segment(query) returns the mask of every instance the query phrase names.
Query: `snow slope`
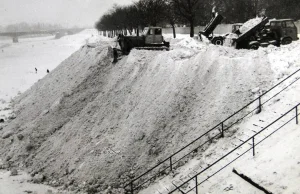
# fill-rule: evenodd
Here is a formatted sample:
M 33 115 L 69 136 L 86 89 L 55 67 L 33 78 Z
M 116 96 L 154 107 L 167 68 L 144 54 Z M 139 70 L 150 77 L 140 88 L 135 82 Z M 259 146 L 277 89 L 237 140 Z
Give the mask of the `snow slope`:
M 245 193 L 240 183 L 245 181 L 241 179 L 231 172 L 233 168 L 248 176 L 257 183 L 273 193 L 299 193 L 299 174 L 300 170 L 299 159 L 300 161 L 299 152 L 299 131 L 300 127 L 297 125 L 295 120 L 293 120 L 261 144 L 256 147 L 256 154 L 254 158 L 251 151 L 239 160 L 235 162 L 225 170 L 214 177 L 208 182 L 201 186 L 200 189 L 207 193 L 221 193 L 226 188 L 231 185 L 232 188 L 230 193 Z M 260 125 L 265 126 L 273 121 L 294 106 L 299 103 L 300 84 L 298 82 L 266 107 L 265 113 L 258 115 L 239 126 L 241 129 L 250 128 L 255 129 L 252 123 L 258 123 L 257 120 L 266 121 L 263 123 L 259 121 Z M 260 138 L 262 138 L 273 131 L 277 129 L 290 119 L 296 115 L 294 111 L 270 127 L 267 132 L 263 133 Z M 277 112 L 277 117 L 272 117 L 272 112 Z M 260 191 L 251 186 L 258 194 Z M 245 139 L 241 133 L 238 136 Z
M 289 66 L 293 69 L 298 60 L 296 55 L 299 51 L 299 42 L 279 49 L 271 47 L 254 51 L 242 50 L 205 44 L 185 37 L 180 39 L 171 39 L 172 50 L 168 52 L 135 50 L 116 64 L 111 64 L 111 40 L 99 41 L 95 48 L 87 46 L 81 48 L 28 90 L 14 100 L 16 118 L 9 121 L 8 125 L 0 132 L 1 137 L 10 132 L 7 138 L 0 139 L 0 153 L 2 159 L 9 158 L 9 165 L 23 167 L 29 172 L 35 174 L 43 174 L 46 178 L 45 182 L 51 185 L 53 181 L 62 185 L 68 182 L 67 187 L 75 186 L 78 191 L 98 190 L 102 192 L 110 190 L 109 185 L 116 189 L 112 193 L 123 193 L 119 188 L 133 176 L 137 176 L 145 171 L 145 167 L 155 165 L 159 159 L 163 159 L 168 155 L 195 138 L 196 134 L 201 134 L 251 100 L 260 92 L 269 88 L 279 78 L 285 74 L 278 63 L 274 64 L 278 56 L 292 56 L 288 59 L 283 57 L 279 59 L 285 64 L 297 60 Z M 21 140 L 16 136 L 21 134 L 25 137 Z M 251 92 L 258 87 L 257 93 Z
M 12 39 L 4 40 L 0 40 L 0 69 L 1 67 L 0 76 L 0 118 L 8 117 L 9 107 L 9 103 L 13 97 L 25 91 L 37 81 L 42 78 L 47 74 L 46 70 L 48 69 L 51 71 L 65 59 L 67 58 L 89 40 L 97 35 L 97 30 L 86 30 L 74 35 L 65 36 L 60 39 L 56 39 L 52 36 L 44 37 L 19 39 L 19 43 L 12 43 Z M 35 72 L 35 68 L 37 68 L 37 73 Z
M 258 183 L 274 193 L 298 193 L 297 181 L 299 178 L 298 171 L 292 171 L 298 168 L 290 163 L 296 164 L 299 160 L 297 148 L 298 142 L 298 133 L 294 132 L 300 128 L 296 125 L 294 119 L 290 124 L 286 126 L 272 136 L 256 147 L 256 156 L 252 158 L 252 149 L 240 159 L 229 166 L 199 186 L 199 190 L 205 193 L 215 194 L 224 192 L 233 193 L 261 193 L 261 192 L 231 172 L 235 168 L 247 175 Z M 285 90 L 263 106 L 263 111 L 259 114 L 250 116 L 240 124 L 235 126 L 225 133 L 225 138 L 214 141 L 206 150 L 196 156 L 186 164 L 170 175 L 157 181 L 153 184 L 140 192 L 141 194 L 152 193 L 166 193 L 166 188 L 171 191 L 174 187 L 172 183 L 180 185 L 208 165 L 213 163 L 240 144 L 244 141 L 263 128 L 299 103 L 300 85 L 300 81 L 296 81 L 292 86 Z M 252 147 L 246 144 L 206 172 L 198 176 L 199 183 L 218 170 L 243 153 L 247 149 Z M 295 111 L 292 112 L 255 138 L 257 142 L 278 128 L 291 118 L 295 116 Z M 270 98 L 289 84 L 297 77 L 299 80 L 300 73 L 291 80 L 276 89 L 269 96 L 263 98 L 263 102 Z M 277 176 L 273 176 L 271 169 L 279 171 Z M 191 182 L 190 187 L 194 187 L 194 181 Z M 290 129 L 296 129 L 291 131 Z M 257 170 L 258 166 L 260 170 Z M 267 169 L 269 170 L 267 175 Z
M 300 93 L 300 82 L 296 81 L 290 88 L 279 95 L 273 100 L 263 106 L 263 113 L 256 116 L 252 116 L 243 123 L 235 127 L 232 131 L 239 129 L 237 134 L 233 133 L 235 138 L 230 136 L 210 145 L 209 149 L 194 158 L 181 168 L 177 170 L 169 176 L 157 181 L 140 192 L 141 194 L 152 193 L 164 193 L 173 189 L 173 183 L 180 185 L 196 173 L 201 171 L 203 166 L 211 164 L 223 155 L 233 149 L 233 145 L 237 145 L 241 143 L 236 137 L 244 140 L 249 138 L 254 133 L 250 130 L 259 130 L 277 118 L 300 102 L 298 97 Z M 297 163 L 298 158 L 294 156 L 299 154 L 296 150 L 298 143 L 296 138 L 291 138 L 293 133 L 291 132 L 287 139 L 280 138 L 274 139 L 270 138 L 263 145 L 267 144 L 264 154 L 261 154 L 262 159 L 257 158 L 258 162 L 252 161 L 252 157 L 243 159 L 231 166 L 240 168 L 245 173 L 251 177 L 255 178 L 260 177 L 256 180 L 261 185 L 265 186 L 275 193 L 298 193 L 299 191 L 296 181 L 299 177 L 297 173 L 294 173 L 295 167 L 289 167 L 289 163 Z M 275 47 L 270 47 L 266 49 L 261 49 L 267 56 L 275 76 L 274 82 L 278 82 L 287 76 L 300 68 L 299 51 L 299 41 L 290 45 L 279 48 Z M 229 168 L 218 174 L 203 185 L 198 188 L 205 193 L 220 193 L 224 192 L 235 193 L 262 193 L 247 183 L 241 184 L 241 179 L 236 177 L 231 171 L 233 167 Z M 281 175 L 270 178 L 266 177 L 265 171 L 263 171 L 263 167 L 270 169 L 276 169 L 281 172 Z M 300 75 L 299 72 L 293 79 L 275 89 L 271 94 L 266 96 L 270 97 L 284 88 L 295 79 L 299 79 Z M 214 172 L 213 171 L 208 174 L 205 173 L 199 176 L 198 180 L 204 179 Z M 253 169 L 256 165 L 260 166 L 261 172 Z M 244 165 L 248 162 L 253 166 Z M 282 152 L 288 148 L 289 152 Z M 278 135 L 276 137 L 284 137 L 282 132 L 282 136 Z M 278 127 L 281 123 L 274 125 Z M 277 148 L 276 155 L 273 154 Z M 286 180 L 281 178 L 287 176 Z M 221 164 L 216 166 L 221 168 Z M 191 186 L 195 185 L 192 181 Z M 294 126 L 295 129 L 300 128 Z M 296 132 L 293 136 L 297 136 Z M 273 148 L 273 145 L 278 146 Z M 288 162 L 283 161 L 288 160 Z

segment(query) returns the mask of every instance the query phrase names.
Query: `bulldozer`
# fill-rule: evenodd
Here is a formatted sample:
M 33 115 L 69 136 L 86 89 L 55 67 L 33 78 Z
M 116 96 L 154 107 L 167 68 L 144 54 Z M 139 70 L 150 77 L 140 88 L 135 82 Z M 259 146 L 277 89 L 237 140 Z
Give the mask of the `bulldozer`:
M 170 43 L 165 41 L 163 36 L 162 35 L 162 28 L 160 27 L 146 27 L 143 31 L 141 36 L 124 36 L 123 34 L 119 34 L 118 37 L 117 41 L 120 47 L 120 49 L 116 48 L 112 49 L 114 50 L 114 61 L 115 63 L 118 59 L 117 58 L 121 55 L 128 55 L 133 48 L 140 50 L 166 50 L 168 51 L 170 47 Z

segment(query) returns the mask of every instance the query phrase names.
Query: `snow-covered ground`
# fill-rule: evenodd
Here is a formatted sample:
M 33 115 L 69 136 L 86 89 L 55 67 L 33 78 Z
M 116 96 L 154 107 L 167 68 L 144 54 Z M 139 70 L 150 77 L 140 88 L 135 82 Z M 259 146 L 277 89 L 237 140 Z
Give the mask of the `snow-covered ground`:
M 57 189 L 47 186 L 39 184 L 35 184 L 28 182 L 31 178 L 31 177 L 24 172 L 18 172 L 18 175 L 15 176 L 11 176 L 11 172 L 9 171 L 0 171 L 0 194 L 16 194 L 27 193 L 44 194 L 48 194 L 57 193 Z
M 299 139 L 300 135 L 300 127 L 294 120 L 256 147 L 256 154 L 254 158 L 252 155 L 252 150 L 235 162 L 220 172 L 198 187 L 199 191 L 207 194 L 230 193 L 234 194 L 238 193 L 243 194 L 263 193 L 246 182 L 232 172 L 233 168 L 237 169 L 239 173 L 243 173 L 257 183 L 273 193 L 299 193 L 300 189 L 299 185 L 300 171 Z M 241 144 L 241 140 L 246 140 L 256 133 L 252 131 L 258 131 L 272 122 L 299 103 L 300 87 L 300 80 L 288 89 L 276 97 L 276 98 L 265 105 L 261 114 L 251 116 L 241 124 L 237 125 L 233 131 L 238 130 L 233 136 L 228 136 L 213 143 L 205 152 L 191 160 L 179 170 L 175 172 L 175 179 L 173 175 L 165 178 L 141 192 L 141 194 L 162 192 L 165 188 L 172 188 L 171 182 L 179 185 L 191 176 L 192 177 L 196 172 L 200 172 L 206 164 L 211 164 L 219 158 L 235 148 L 235 145 Z M 215 172 L 251 147 L 247 143 L 224 160 L 218 164 L 206 173 L 199 175 L 198 180 L 200 182 Z M 277 129 L 290 119 L 295 116 L 295 111 L 292 112 L 273 125 L 267 130 L 256 137 L 256 141 L 259 141 Z M 194 180 L 189 186 L 194 187 Z M 279 87 L 278 90 L 282 89 L 284 87 Z
M 169 154 L 177 146 L 195 138 L 194 132 L 202 133 L 198 126 L 202 124 L 209 128 L 211 123 L 219 121 L 236 109 L 242 106 L 265 89 L 270 87 L 300 67 L 300 41 L 278 48 L 272 46 L 255 51 L 241 50 L 204 43 L 181 34 L 174 40 L 170 34 L 165 35 L 165 39 L 171 42 L 171 52 L 134 50 L 115 65 L 108 63 L 105 44 L 116 44 L 111 39 L 96 36 L 96 31 L 87 31 L 55 41 L 52 37 L 21 40 L 19 44 L 2 43 L 1 62 L 0 98 L 4 110 L 10 99 L 27 89 L 35 82 L 45 76 L 47 68 L 54 73 L 48 75 L 31 90 L 26 92 L 17 104 L 22 112 L 6 130 L 14 129 L 13 140 L 17 134 L 23 134 L 28 140 L 33 132 L 37 136 L 34 143 L 39 144 L 33 153 L 35 159 L 29 158 L 30 164 L 49 174 L 57 174 L 52 179 L 70 178 L 61 172 L 65 169 L 72 171 L 71 178 L 76 178 L 80 181 L 90 178 L 87 173 L 101 173 L 100 162 L 105 163 L 104 172 L 122 172 L 124 166 L 130 166 L 132 160 L 142 161 L 136 166 L 151 163 L 147 162 L 157 155 L 166 152 L 159 147 L 169 146 Z M 234 167 L 263 184 L 267 174 L 260 171 L 266 163 L 271 161 L 274 168 L 278 166 L 272 152 L 267 151 L 297 140 L 292 134 L 298 137 L 291 126 L 291 132 L 287 132 L 287 139 L 282 143 L 281 138 L 276 138 L 276 134 L 258 148 L 256 157 L 243 157 Z M 213 143 L 207 151 L 201 155 L 197 156 L 173 174 L 157 182 L 139 193 L 152 194 L 172 184 L 173 179 L 186 177 L 188 172 L 197 171 L 200 163 L 213 161 L 215 156 L 219 156 L 230 149 L 231 136 L 225 138 Z M 265 106 L 262 113 L 249 118 L 238 126 L 242 129 L 252 129 L 253 125 L 264 126 L 273 120 L 296 103 L 299 95 L 299 82 Z M 208 184 L 204 184 L 201 189 L 208 193 L 223 193 L 224 189 L 229 193 L 245 193 L 245 187 L 248 193 L 260 193 L 233 175 L 229 169 L 211 179 Z M 289 157 L 298 154 L 296 141 L 287 155 L 278 154 L 282 161 L 288 158 L 286 164 L 275 173 L 286 177 L 292 169 L 288 166 L 300 158 L 295 157 L 291 159 Z M 265 186 L 273 192 L 293 191 L 294 182 L 289 185 L 280 178 L 273 177 L 270 181 L 274 187 Z M 23 142 L 16 140 L 12 150 L 3 150 L 13 155 L 12 161 L 19 165 L 18 156 L 22 157 L 22 150 L 13 150 L 23 146 Z M 98 48 L 85 47 L 55 70 L 56 66 L 85 43 L 99 41 Z M 105 146 L 124 159 L 119 161 L 102 150 Z M 69 118 L 65 123 L 54 126 L 47 123 L 54 123 L 64 116 Z M 4 145 L 11 145 L 10 139 L 3 139 Z M 163 134 L 170 141 L 168 145 L 164 144 Z M 137 141 L 138 150 L 129 150 Z M 100 178 L 113 180 L 114 174 L 104 178 L 102 174 Z M 73 114 L 62 114 L 61 107 Z M 7 174 L 2 173 L 3 180 L 0 184 L 7 180 Z M 54 92 L 47 96 L 49 87 Z M 296 179 L 298 174 L 293 173 L 291 178 Z M 62 80 L 55 87 L 55 80 Z M 247 162 L 249 167 L 241 166 Z M 99 117 L 106 119 L 98 122 Z M 247 96 L 252 90 L 254 94 Z M 177 141 L 185 137 L 184 141 Z M 34 67 L 38 69 L 36 74 Z M 142 169 L 148 168 L 142 165 Z M 36 106 L 31 105 L 37 102 Z
M 20 38 L 18 43 L 12 43 L 11 38 L 1 38 L 0 41 L 0 119 L 7 119 L 11 112 L 10 104 L 11 100 L 19 94 L 25 91 L 40 79 L 42 79 L 47 73 L 47 68 L 51 71 L 64 60 L 85 44 L 99 40 L 96 30 L 90 29 L 92 30 L 85 30 L 77 34 L 62 37 L 61 39 L 57 39 L 53 36 L 29 38 Z M 26 191 L 41 194 L 55 193 L 58 190 L 44 185 L 28 183 L 27 181 L 31 179 L 25 172 L 19 171 L 19 176 L 10 176 L 11 171 L 0 171 L 0 194 L 18 194 L 23 193 Z M 102 38 L 102 40 L 106 40 L 106 38 Z M 35 72 L 35 68 L 37 68 L 37 72 Z
M 31 38 L 20 38 L 18 43 L 12 43 L 11 38 L 7 39 L 0 39 L 0 118 L 6 118 L 10 111 L 9 104 L 12 98 L 25 91 L 37 81 L 43 78 L 47 73 L 47 68 L 50 72 L 65 59 L 77 50 L 83 45 L 90 41 L 94 41 L 97 34 L 97 30 L 86 30 L 74 35 L 65 36 L 60 39 L 56 39 L 52 36 Z M 35 70 L 37 67 L 37 73 Z
M 300 126 L 295 125 L 295 120 L 257 147 L 256 156 L 252 157 L 250 152 L 233 164 L 210 179 L 199 187 L 199 192 L 208 194 L 229 193 L 242 193 L 244 194 L 263 193 L 232 173 L 232 168 L 236 168 L 239 172 L 249 176 L 252 180 L 274 193 L 300 193 L 300 188 L 299 184 L 300 176 L 300 162 L 299 148 Z M 230 136 L 213 143 L 204 153 L 191 160 L 185 165 L 170 175 L 165 177 L 139 192 L 140 194 L 157 193 L 167 193 L 174 188 L 174 184 L 180 185 L 183 182 L 202 170 L 203 166 L 211 164 L 226 153 L 235 148 L 231 145 L 237 145 L 241 143 L 237 138 L 245 140 L 254 134 L 251 130 L 257 131 L 266 126 L 277 118 L 300 102 L 300 81 L 297 81 L 289 88 L 284 91 L 264 106 L 262 113 L 251 116 L 234 128 L 239 131 L 233 136 Z M 265 48 L 260 48 L 258 52 L 263 52 L 270 64 L 274 77 L 274 83 L 278 82 L 300 68 L 300 40 L 289 45 L 280 48 L 272 46 Z M 276 129 L 295 114 L 293 111 L 287 118 L 283 118 L 280 122 L 276 123 L 258 139 L 261 139 Z M 227 50 L 233 58 L 237 58 L 240 53 L 246 53 L 246 55 L 255 57 L 254 51 L 239 50 L 237 54 L 234 50 L 229 49 Z M 286 83 L 281 85 L 271 92 L 273 95 L 285 87 L 294 80 L 300 78 L 300 73 L 297 73 L 291 80 Z M 187 42 L 193 43 L 192 39 L 189 40 L 183 40 L 179 42 L 181 46 L 192 45 Z M 204 179 L 211 174 L 204 174 L 199 176 L 198 180 Z M 189 185 L 194 187 L 194 181 Z M 192 48 L 203 49 L 198 47 L 192 46 Z M 240 153 L 234 153 L 235 156 Z M 262 63 L 263 66 L 267 64 Z

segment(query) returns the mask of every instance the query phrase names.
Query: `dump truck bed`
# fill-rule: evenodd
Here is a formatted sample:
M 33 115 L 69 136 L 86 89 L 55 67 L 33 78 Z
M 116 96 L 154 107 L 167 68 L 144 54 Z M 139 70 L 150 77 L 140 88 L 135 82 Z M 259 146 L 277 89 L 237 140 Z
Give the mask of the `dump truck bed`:
M 216 28 L 222 21 L 225 18 L 221 15 L 219 13 L 216 17 L 212 18 L 210 22 L 207 25 L 203 31 L 200 31 L 201 34 L 207 37 L 211 34 L 213 33 L 213 32 Z
M 252 28 L 250 29 L 246 32 L 240 35 L 239 36 L 236 40 L 237 44 L 238 43 L 254 35 L 255 35 L 255 33 L 266 25 L 269 21 L 269 19 L 267 18 L 263 18 L 265 19 L 261 19 L 263 20 Z

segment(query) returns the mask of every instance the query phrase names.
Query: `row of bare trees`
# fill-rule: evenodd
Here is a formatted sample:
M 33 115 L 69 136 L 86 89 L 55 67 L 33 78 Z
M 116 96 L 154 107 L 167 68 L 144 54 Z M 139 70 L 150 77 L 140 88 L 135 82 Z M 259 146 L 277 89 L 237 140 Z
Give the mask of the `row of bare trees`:
M 112 9 L 102 16 L 96 24 L 96 28 L 101 31 L 109 31 L 128 30 L 130 33 L 135 30 L 138 35 L 139 33 L 139 29 L 149 25 L 154 26 L 160 25 L 164 26 L 168 25 L 172 26 L 173 30 L 174 37 L 176 36 L 175 29 L 175 24 L 187 24 L 191 29 L 190 35 L 193 36 L 194 35 L 193 28 L 194 30 L 196 16 L 202 2 L 203 4 L 207 0 L 140 0 L 128 6 L 124 6 L 114 5 Z
M 190 27 L 190 36 L 194 37 L 194 27 L 200 25 L 205 25 L 211 18 L 211 10 L 213 6 L 216 6 L 218 12 L 225 16 L 224 22 L 229 23 L 244 22 L 258 15 L 261 10 L 266 10 L 267 17 L 276 18 L 289 18 L 300 19 L 300 13 L 297 8 L 299 5 L 299 0 L 139 0 L 128 6 L 124 6 L 114 5 L 112 9 L 105 13 L 96 24 L 96 28 L 100 31 L 129 31 L 129 34 L 136 30 L 136 34 L 139 35 L 139 29 L 149 25 L 154 26 L 158 25 L 163 26 L 169 25 L 172 26 L 174 37 L 176 37 L 175 26 L 179 24 L 183 24 Z

